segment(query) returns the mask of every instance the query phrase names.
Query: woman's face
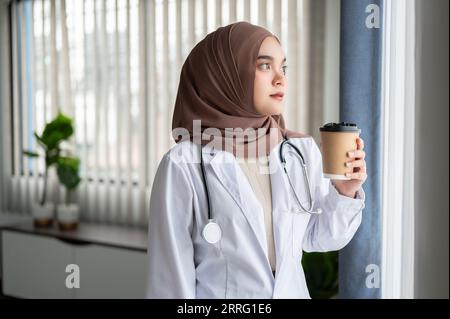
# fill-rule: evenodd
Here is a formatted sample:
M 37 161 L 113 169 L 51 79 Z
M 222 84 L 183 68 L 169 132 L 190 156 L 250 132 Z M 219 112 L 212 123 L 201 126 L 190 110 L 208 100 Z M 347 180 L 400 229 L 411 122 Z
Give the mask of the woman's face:
M 287 88 L 286 69 L 286 60 L 282 48 L 278 42 L 274 37 L 268 36 L 270 37 L 265 38 L 260 48 L 258 58 L 256 62 L 256 68 L 254 86 L 254 93 L 253 100 L 257 112 L 263 115 L 277 115 L 282 113 Z

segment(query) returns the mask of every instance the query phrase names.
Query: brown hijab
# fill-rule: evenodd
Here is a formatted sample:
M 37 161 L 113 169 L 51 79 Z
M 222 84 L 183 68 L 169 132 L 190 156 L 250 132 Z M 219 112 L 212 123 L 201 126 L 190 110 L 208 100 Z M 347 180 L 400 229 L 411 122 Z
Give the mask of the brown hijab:
M 296 137 L 305 137 L 306 135 L 286 129 L 282 115 L 276 115 L 268 116 L 259 114 L 254 107 L 253 100 L 254 84 L 257 58 L 261 44 L 266 37 L 272 36 L 279 41 L 277 37 L 264 28 L 245 22 L 238 22 L 221 28 L 209 34 L 193 48 L 182 67 L 172 122 L 172 135 L 177 143 L 189 139 L 195 143 L 204 145 L 211 144 L 216 148 L 228 151 L 239 157 L 257 157 L 269 154 L 271 150 L 285 138 Z

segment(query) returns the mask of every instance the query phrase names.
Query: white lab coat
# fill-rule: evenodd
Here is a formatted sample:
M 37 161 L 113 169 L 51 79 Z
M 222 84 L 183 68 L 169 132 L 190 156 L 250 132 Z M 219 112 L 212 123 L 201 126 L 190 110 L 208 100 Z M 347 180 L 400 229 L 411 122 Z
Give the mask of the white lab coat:
M 207 205 L 199 161 L 199 146 L 188 141 L 177 144 L 163 157 L 156 174 L 151 192 L 150 215 L 148 233 L 148 253 L 147 298 L 310 298 L 301 264 L 302 252 L 340 250 L 350 241 L 361 223 L 365 195 L 362 187 L 358 192 L 357 198 L 353 199 L 339 194 L 329 180 L 323 177 L 321 153 L 312 137 L 290 139 L 300 150 L 305 158 L 316 208 L 320 207 L 323 211 L 321 215 L 300 214 L 291 211 L 296 204 L 291 192 L 286 175 L 281 166 L 278 153 L 280 144 L 271 151 L 269 158 L 271 177 L 273 216 L 273 226 L 276 260 L 276 274 L 274 278 L 268 259 L 263 211 L 236 159 L 230 152 L 216 151 L 207 145 L 203 147 L 204 162 L 212 208 L 212 216 L 222 228 L 222 237 L 218 244 L 209 244 L 202 238 L 202 231 L 208 220 Z M 299 159 L 287 145 L 284 151 L 290 176 L 303 203 L 307 208 L 308 200 Z

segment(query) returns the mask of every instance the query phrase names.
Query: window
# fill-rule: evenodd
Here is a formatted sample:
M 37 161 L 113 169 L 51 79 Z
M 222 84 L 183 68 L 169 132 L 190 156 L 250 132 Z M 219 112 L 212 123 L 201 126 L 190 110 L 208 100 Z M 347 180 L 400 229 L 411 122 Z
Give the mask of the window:
M 317 29 L 306 25 L 311 20 L 304 16 L 312 9 L 297 1 L 211 0 L 17 0 L 11 2 L 12 88 L 12 158 L 11 191 L 18 195 L 8 199 L 8 210 L 29 213 L 30 203 L 38 197 L 43 187 L 44 162 L 42 158 L 36 160 L 25 158 L 22 154 L 23 149 L 41 152 L 33 135 L 34 131 L 41 133 L 46 122 L 54 118 L 59 110 L 74 118 L 75 133 L 72 142 L 65 146 L 81 159 L 81 172 L 82 182 L 77 189 L 77 201 L 81 206 L 82 220 L 118 223 L 145 226 L 147 222 L 148 204 L 153 178 L 161 157 L 174 143 L 171 136 L 171 119 L 182 63 L 196 43 L 218 27 L 239 20 L 246 20 L 266 27 L 280 37 L 290 62 L 290 86 L 299 88 L 288 98 L 285 116 L 289 128 L 306 131 L 316 123 L 322 124 L 322 119 L 310 110 L 321 110 L 322 104 L 312 108 L 308 76 L 310 60 L 307 39 L 321 40 L 320 36 L 303 35 Z M 61 200 L 64 190 L 60 188 L 54 175 L 49 177 L 50 199 L 57 203 Z

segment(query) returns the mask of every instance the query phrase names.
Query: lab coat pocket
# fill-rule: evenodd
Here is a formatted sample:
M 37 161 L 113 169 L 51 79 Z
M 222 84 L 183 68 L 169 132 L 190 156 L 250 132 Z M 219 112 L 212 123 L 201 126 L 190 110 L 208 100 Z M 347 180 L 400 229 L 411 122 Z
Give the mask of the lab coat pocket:
M 218 298 L 220 299 L 227 298 L 227 282 L 228 272 L 226 260 L 221 254 L 216 256 L 215 252 L 213 255 L 206 257 L 204 261 L 198 265 L 196 269 L 197 293 L 197 298 L 203 299 L 204 298 Z

